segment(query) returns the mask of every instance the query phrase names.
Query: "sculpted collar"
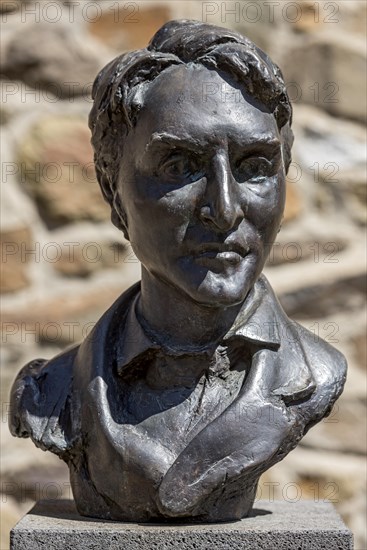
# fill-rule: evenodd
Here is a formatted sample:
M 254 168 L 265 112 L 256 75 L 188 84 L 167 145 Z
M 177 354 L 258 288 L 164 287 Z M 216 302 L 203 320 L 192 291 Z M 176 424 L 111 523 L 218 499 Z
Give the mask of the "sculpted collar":
M 276 350 L 280 346 L 279 321 L 274 306 L 269 294 L 269 285 L 263 275 L 257 281 L 244 302 L 231 328 L 220 342 L 225 345 L 234 339 L 238 339 L 256 344 L 260 347 L 266 347 Z M 123 375 L 138 362 L 143 355 L 161 350 L 168 355 L 180 355 L 184 353 L 163 346 L 154 340 L 143 328 L 136 315 L 135 308 L 140 295 L 140 285 L 137 285 L 136 293 L 131 302 L 126 319 L 123 333 L 117 345 L 117 371 L 119 375 Z M 207 350 L 195 353 L 208 354 Z

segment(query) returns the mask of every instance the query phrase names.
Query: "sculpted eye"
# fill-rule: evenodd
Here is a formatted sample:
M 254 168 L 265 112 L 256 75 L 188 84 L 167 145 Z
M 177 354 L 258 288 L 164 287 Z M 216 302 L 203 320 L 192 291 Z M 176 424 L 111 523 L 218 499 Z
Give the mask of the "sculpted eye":
M 190 163 L 188 159 L 181 155 L 177 154 L 178 155 L 174 155 L 161 165 L 161 172 L 168 176 L 171 176 L 175 178 L 179 177 L 183 177 L 187 176 L 190 172 Z
M 160 165 L 159 171 L 158 175 L 170 181 L 194 181 L 200 177 L 198 166 L 194 159 L 182 153 L 174 153 Z
M 241 160 L 236 166 L 234 172 L 235 179 L 240 183 L 248 182 L 251 183 L 261 183 L 265 181 L 270 176 L 274 175 L 274 166 L 272 162 L 267 159 L 263 157 L 250 157 Z

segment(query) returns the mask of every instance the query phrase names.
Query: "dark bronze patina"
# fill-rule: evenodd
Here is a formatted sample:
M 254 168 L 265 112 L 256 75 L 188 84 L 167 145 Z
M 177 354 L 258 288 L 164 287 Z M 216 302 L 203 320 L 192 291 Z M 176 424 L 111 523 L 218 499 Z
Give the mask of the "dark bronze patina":
M 200 521 L 222 521 L 242 518 L 251 511 L 260 475 L 294 448 L 308 429 L 327 415 L 343 388 L 347 364 L 340 353 L 287 317 L 261 272 L 281 224 L 285 198 L 285 177 L 291 158 L 291 107 L 280 70 L 257 46 L 236 32 L 191 21 L 173 21 L 161 27 L 147 48 L 118 57 L 101 71 L 93 87 L 94 104 L 90 118 L 97 174 L 104 197 L 111 205 L 113 222 L 125 233 L 142 265 L 142 280 L 123 294 L 102 317 L 85 341 L 51 360 L 34 360 L 23 368 L 14 383 L 11 399 L 11 432 L 18 437 L 31 437 L 36 445 L 59 455 L 69 466 L 74 497 L 80 514 L 108 519 L 136 521 L 177 518 Z

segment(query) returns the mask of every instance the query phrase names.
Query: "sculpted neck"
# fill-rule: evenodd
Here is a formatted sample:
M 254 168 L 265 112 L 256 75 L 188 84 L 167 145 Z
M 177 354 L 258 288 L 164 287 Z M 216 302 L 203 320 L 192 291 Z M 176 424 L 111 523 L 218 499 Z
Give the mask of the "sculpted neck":
M 137 312 L 140 319 L 153 333 L 159 342 L 173 348 L 184 350 L 209 347 L 217 342 L 220 338 L 226 334 L 231 327 L 242 305 L 238 304 L 230 307 L 209 307 L 196 302 L 186 294 L 149 272 L 142 265 L 141 295 Z

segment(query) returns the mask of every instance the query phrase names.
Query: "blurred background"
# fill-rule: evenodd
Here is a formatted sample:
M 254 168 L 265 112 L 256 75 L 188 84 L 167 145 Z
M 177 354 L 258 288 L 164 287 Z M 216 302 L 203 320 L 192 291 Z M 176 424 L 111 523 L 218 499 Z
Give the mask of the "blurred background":
M 1 0 L 1 150 L 2 172 L 1 223 L 2 276 L 1 281 L 2 325 L 1 378 L 1 514 L 2 530 L 1 549 L 7 549 L 9 530 L 37 499 L 71 497 L 67 467 L 56 457 L 37 449 L 30 441 L 11 438 L 7 426 L 9 388 L 17 372 L 26 361 L 38 357 L 49 358 L 71 343 L 81 340 L 114 299 L 140 276 L 140 267 L 128 243 L 109 221 L 109 207 L 103 202 L 95 178 L 87 119 L 91 106 L 90 87 L 99 69 L 120 52 L 144 47 L 161 24 L 173 18 L 191 18 L 237 30 L 248 36 L 281 66 L 294 107 L 295 139 L 284 222 L 265 271 L 288 315 L 342 351 L 349 360 L 349 375 L 346 388 L 330 417 L 309 432 L 297 449 L 263 476 L 258 496 L 266 500 L 279 499 L 295 502 L 302 498 L 332 501 L 355 535 L 355 549 L 366 549 L 365 519 L 366 511 L 366 344 L 365 285 L 366 157 L 366 2 L 357 0 L 339 1 L 239 1 L 235 2 L 169 1 L 22 1 Z

